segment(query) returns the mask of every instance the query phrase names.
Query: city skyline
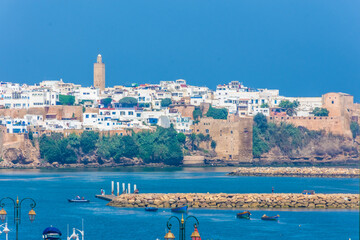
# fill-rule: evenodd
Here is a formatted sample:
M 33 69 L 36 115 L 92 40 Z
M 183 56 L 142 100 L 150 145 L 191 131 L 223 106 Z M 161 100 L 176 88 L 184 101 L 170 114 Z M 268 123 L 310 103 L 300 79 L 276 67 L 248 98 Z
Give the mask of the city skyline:
M 11 1 L 2 1 L 0 30 L 8 37 L 0 39 L 1 45 L 6 46 L 0 59 L 2 81 L 25 83 L 31 84 L 49 79 L 59 79 L 88 86 L 92 83 L 92 65 L 97 54 L 101 53 L 107 66 L 106 86 L 121 85 L 132 83 L 154 83 L 164 80 L 184 79 L 193 85 L 206 86 L 214 90 L 216 85 L 237 80 L 250 87 L 257 88 L 279 89 L 282 94 L 288 96 L 320 96 L 327 92 L 344 92 L 355 96 L 355 100 L 359 103 L 359 55 L 360 49 L 357 43 L 360 38 L 359 30 L 355 23 L 359 17 L 356 13 L 354 5 L 340 4 L 335 1 L 328 1 L 326 5 L 319 3 L 308 6 L 306 2 L 289 4 L 283 1 L 277 1 L 278 8 L 274 9 L 272 4 L 261 1 L 250 3 L 240 3 L 233 1 L 223 4 L 212 2 L 204 6 L 201 1 L 196 3 L 175 1 L 171 3 L 156 1 L 150 4 L 145 1 L 134 3 L 113 3 L 105 2 L 100 6 L 91 1 L 85 6 L 83 0 L 76 3 L 66 1 L 56 2 L 40 1 L 35 4 L 25 3 L 21 5 Z M 214 19 L 218 15 L 222 15 L 222 19 Z M 262 20 L 256 20 L 262 15 Z M 15 16 L 15 11 L 20 13 Z

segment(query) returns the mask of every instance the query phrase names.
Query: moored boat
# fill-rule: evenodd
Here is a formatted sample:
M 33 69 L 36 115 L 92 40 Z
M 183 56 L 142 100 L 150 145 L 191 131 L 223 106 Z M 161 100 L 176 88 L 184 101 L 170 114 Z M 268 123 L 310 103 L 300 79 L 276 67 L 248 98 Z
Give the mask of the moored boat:
M 250 217 L 251 213 L 249 211 L 245 211 L 243 212 L 237 213 L 237 218 L 250 219 Z
M 302 194 L 307 195 L 315 195 L 315 191 L 313 190 L 304 190 L 302 193 Z
M 185 206 L 174 208 L 171 209 L 172 212 L 185 213 L 187 212 L 188 207 L 186 204 Z
M 272 216 L 268 216 L 265 214 L 260 218 L 263 220 L 268 220 L 277 221 L 280 216 L 278 215 Z
M 68 199 L 69 202 L 82 203 L 89 203 L 90 201 L 91 200 L 81 199 Z
M 154 207 L 147 207 L 146 206 L 145 211 L 155 212 L 158 211 L 158 208 Z

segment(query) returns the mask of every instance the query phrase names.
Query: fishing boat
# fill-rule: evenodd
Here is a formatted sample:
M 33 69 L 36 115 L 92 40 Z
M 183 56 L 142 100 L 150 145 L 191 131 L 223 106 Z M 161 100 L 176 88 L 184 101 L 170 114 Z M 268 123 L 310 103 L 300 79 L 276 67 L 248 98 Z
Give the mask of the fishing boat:
M 271 216 L 267 216 L 265 213 L 261 218 L 262 220 L 266 220 L 277 221 L 280 216 L 279 215 Z
M 243 211 L 245 212 L 237 213 L 237 218 L 250 219 L 250 217 L 251 213 L 248 211 Z
M 81 199 L 68 199 L 68 202 L 75 203 L 89 203 L 90 201 L 91 200 Z
M 147 207 L 146 206 L 145 211 L 155 212 L 158 211 L 158 208 L 154 207 Z
M 188 208 L 188 207 L 186 204 L 185 206 L 174 208 L 171 209 L 172 212 L 182 213 L 186 213 Z

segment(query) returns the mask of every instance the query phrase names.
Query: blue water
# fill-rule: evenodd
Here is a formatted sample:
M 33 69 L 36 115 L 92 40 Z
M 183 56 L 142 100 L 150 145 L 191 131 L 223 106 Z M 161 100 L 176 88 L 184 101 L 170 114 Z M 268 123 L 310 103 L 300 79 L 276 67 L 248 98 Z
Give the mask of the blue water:
M 142 209 L 124 209 L 105 206 L 106 202 L 94 198 L 94 194 L 99 193 L 99 189 L 104 188 L 109 194 L 110 188 L 110 181 L 115 181 L 136 184 L 141 192 L 209 192 L 244 193 L 271 192 L 271 187 L 275 187 L 275 192 L 300 192 L 305 189 L 314 190 L 318 193 L 359 193 L 359 179 L 323 178 L 290 178 L 268 177 L 229 177 L 224 174 L 232 169 L 225 168 L 141 169 L 126 168 L 119 170 L 27 170 L 0 170 L 0 197 L 10 196 L 31 197 L 37 201 L 36 211 L 37 217 L 34 223 L 30 223 L 26 217 L 29 210 L 28 202 L 23 202 L 22 217 L 22 222 L 20 226 L 20 239 L 29 240 L 41 239 L 42 230 L 50 225 L 56 226 L 62 230 L 65 240 L 67 226 L 81 228 L 81 219 L 84 219 L 86 239 L 92 240 L 129 239 L 163 239 L 166 227 L 166 221 L 173 214 L 167 209 L 162 209 L 155 213 L 146 212 Z M 252 217 L 250 221 L 235 218 L 237 210 L 224 210 L 190 209 L 189 214 L 196 216 L 200 222 L 199 231 L 203 240 L 212 239 L 344 239 L 359 239 L 359 210 L 298 210 L 294 211 L 284 210 L 252 210 Z M 71 198 L 76 195 L 85 196 L 92 201 L 88 204 L 72 204 L 67 202 L 67 198 Z M 8 212 L 9 227 L 12 231 L 9 236 L 10 240 L 14 239 L 13 211 L 9 201 L 5 208 Z M 271 222 L 261 221 L 260 217 L 265 213 L 271 215 L 280 214 L 280 222 Z M 192 226 L 193 222 L 187 224 L 187 240 L 193 230 Z M 178 228 L 174 222 L 174 233 L 178 240 Z M 6 239 L 2 233 L 0 240 Z

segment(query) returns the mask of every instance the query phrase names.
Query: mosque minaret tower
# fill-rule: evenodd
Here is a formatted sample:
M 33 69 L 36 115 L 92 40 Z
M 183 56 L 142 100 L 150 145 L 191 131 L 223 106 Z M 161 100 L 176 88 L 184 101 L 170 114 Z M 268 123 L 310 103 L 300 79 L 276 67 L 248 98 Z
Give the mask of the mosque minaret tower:
M 102 56 L 99 54 L 97 57 L 97 61 L 98 62 L 94 63 L 94 87 L 98 88 L 102 91 L 106 90 L 105 89 L 105 65 L 102 61 Z

